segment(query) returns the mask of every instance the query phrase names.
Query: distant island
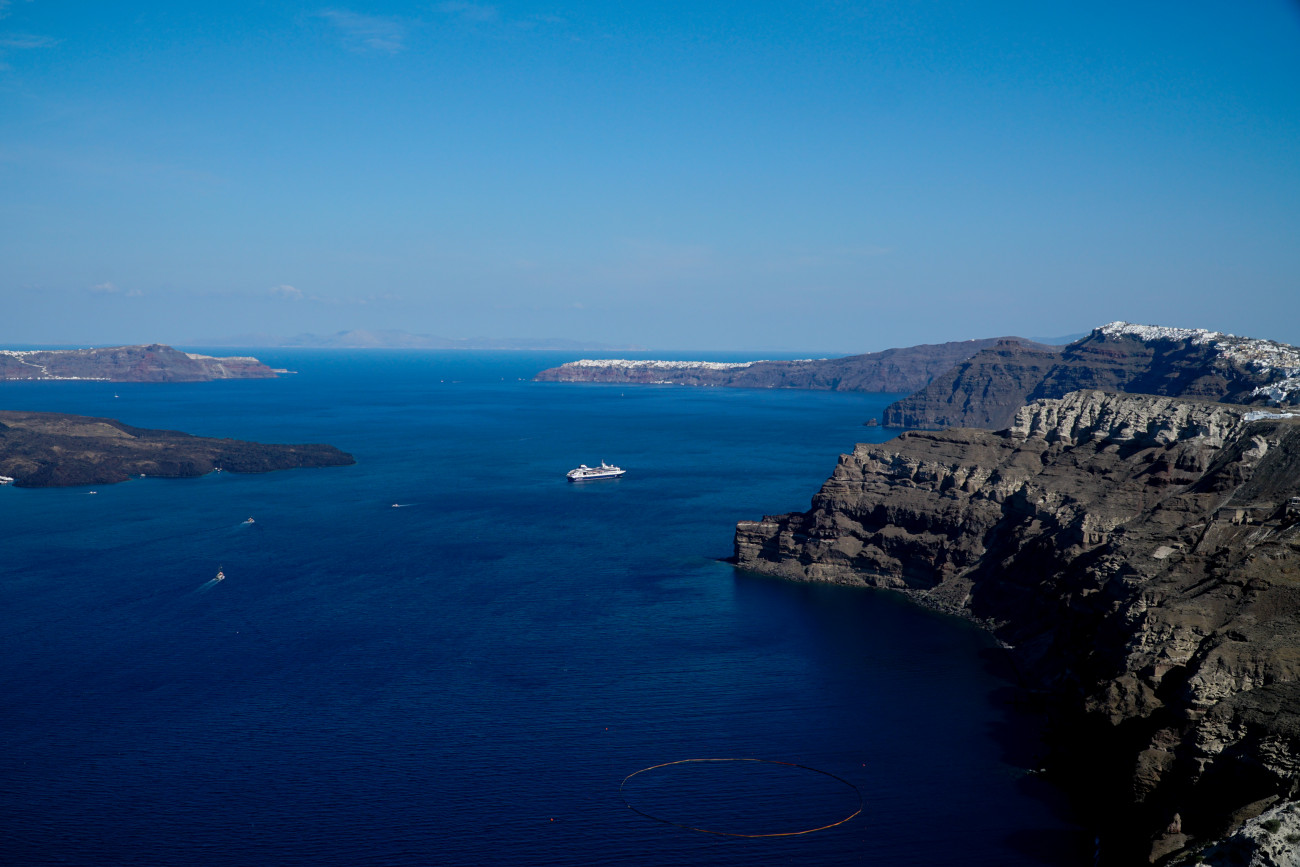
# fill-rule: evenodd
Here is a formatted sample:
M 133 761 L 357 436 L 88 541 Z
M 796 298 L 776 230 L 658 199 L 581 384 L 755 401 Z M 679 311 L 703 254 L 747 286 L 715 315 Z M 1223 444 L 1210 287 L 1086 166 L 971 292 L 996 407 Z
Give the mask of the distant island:
M 164 344 L 141 345 L 67 350 L 22 350 L 0 349 L 0 381 L 31 380 L 94 380 L 116 382 L 188 382 L 224 379 L 262 379 L 275 377 L 278 373 L 253 357 L 216 357 L 182 352 Z
M 423 334 L 415 334 L 400 330 L 347 330 L 325 335 L 304 333 L 291 337 L 281 337 L 262 334 L 250 334 L 200 339 L 191 342 L 195 345 L 209 347 L 225 346 L 279 348 L 374 349 L 514 350 L 605 351 L 639 351 L 643 347 L 623 344 L 608 344 L 559 338 L 494 338 L 480 337 L 460 339 Z
M 660 384 L 754 388 L 789 388 L 840 391 L 912 393 L 918 391 L 959 363 L 1002 342 L 1014 343 L 1033 351 L 1052 352 L 1054 347 L 1019 338 L 1011 337 L 928 344 L 838 358 L 728 363 L 697 361 L 607 360 L 582 359 L 542 371 L 533 378 L 544 382 L 583 382 L 629 384 Z
M 55 413 L 0 411 L 0 475 L 21 487 L 52 487 L 118 483 L 134 476 L 178 478 L 202 476 L 215 470 L 256 473 L 292 468 L 345 466 L 356 463 L 352 456 L 332 446 L 320 444 L 281 445 L 199 437 L 180 432 L 134 428 L 116 420 Z

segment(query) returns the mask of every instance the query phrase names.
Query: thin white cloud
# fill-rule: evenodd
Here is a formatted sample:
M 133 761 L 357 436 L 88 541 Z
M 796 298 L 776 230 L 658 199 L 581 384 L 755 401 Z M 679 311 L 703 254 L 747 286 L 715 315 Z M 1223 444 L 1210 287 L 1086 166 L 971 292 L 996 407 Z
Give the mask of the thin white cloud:
M 27 50 L 52 47 L 58 44 L 60 40 L 51 37 L 34 34 L 18 33 L 0 35 L 0 49 Z
M 274 296 L 291 300 L 302 300 L 306 297 L 301 290 L 291 285 L 286 284 L 282 284 L 269 288 L 269 293 Z
M 469 23 L 485 23 L 498 21 L 500 17 L 498 9 L 493 5 L 470 2 L 464 2 L 464 0 L 448 0 L 437 5 L 439 11 Z
M 331 24 L 342 37 L 345 45 L 355 51 L 375 51 L 391 54 L 399 53 L 406 48 L 407 24 L 396 18 L 372 16 L 341 9 L 325 9 L 316 14 Z
M 143 297 L 144 292 L 136 288 L 129 289 L 124 291 L 111 281 L 106 281 L 88 286 L 86 290 L 93 294 L 103 296 L 118 296 L 126 298 L 134 298 Z
M 491 32 L 499 34 L 507 29 L 519 31 L 532 31 L 546 27 L 565 27 L 570 23 L 567 19 L 553 14 L 531 14 L 521 17 L 513 17 L 503 13 L 496 5 L 465 0 L 444 0 L 432 8 L 454 21 L 471 28 L 480 24 Z

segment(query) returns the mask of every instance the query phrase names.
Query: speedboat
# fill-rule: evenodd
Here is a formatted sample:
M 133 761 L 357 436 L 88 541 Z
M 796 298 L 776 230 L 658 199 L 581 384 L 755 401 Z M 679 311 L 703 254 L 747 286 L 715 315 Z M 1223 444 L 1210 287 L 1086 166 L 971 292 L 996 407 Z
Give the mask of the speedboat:
M 567 473 L 567 478 L 572 482 L 616 478 L 622 476 L 626 471 L 616 466 L 607 464 L 602 461 L 599 467 L 589 467 L 583 464 Z
M 218 582 L 224 580 L 226 576 L 225 576 L 223 571 L 219 567 L 219 569 L 215 576 L 214 581 Z

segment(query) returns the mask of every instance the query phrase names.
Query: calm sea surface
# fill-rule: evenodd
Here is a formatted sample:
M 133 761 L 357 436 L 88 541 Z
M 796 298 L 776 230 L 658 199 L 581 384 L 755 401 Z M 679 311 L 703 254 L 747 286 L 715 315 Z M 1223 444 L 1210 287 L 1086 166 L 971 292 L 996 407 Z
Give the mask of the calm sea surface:
M 886 395 L 529 383 L 532 374 L 571 355 L 258 351 L 266 362 L 299 371 L 280 380 L 197 384 L 18 383 L 0 386 L 0 407 L 112 416 L 134 425 L 274 442 L 330 442 L 356 455 L 356 467 L 132 482 L 92 489 L 0 490 L 0 735 L 0 864 L 404 865 L 563 864 L 730 865 L 1082 865 L 1090 860 L 1058 798 L 1023 770 L 1034 759 L 1035 726 L 1008 705 L 991 643 L 982 632 L 879 593 L 787 583 L 737 572 L 724 563 L 736 520 L 802 508 L 852 443 L 891 435 L 861 424 L 891 401 Z M 621 480 L 570 485 L 565 470 L 605 459 L 629 470 Z M 790 834 L 839 822 L 861 807 L 850 821 L 799 836 L 740 837 L 694 832 L 678 825 L 737 834 Z M 686 762 L 740 757 L 782 762 Z

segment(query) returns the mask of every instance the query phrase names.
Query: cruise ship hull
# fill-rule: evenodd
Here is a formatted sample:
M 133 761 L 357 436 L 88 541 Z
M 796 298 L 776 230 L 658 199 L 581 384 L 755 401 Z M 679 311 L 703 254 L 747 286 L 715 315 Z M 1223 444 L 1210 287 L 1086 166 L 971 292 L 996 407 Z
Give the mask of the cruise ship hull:
M 567 472 L 568 481 L 575 482 L 617 478 L 624 475 L 626 471 L 619 467 L 602 463 L 600 467 L 589 467 L 584 464 L 575 469 Z

